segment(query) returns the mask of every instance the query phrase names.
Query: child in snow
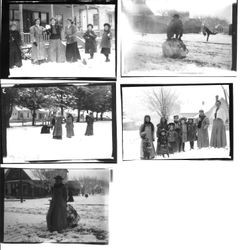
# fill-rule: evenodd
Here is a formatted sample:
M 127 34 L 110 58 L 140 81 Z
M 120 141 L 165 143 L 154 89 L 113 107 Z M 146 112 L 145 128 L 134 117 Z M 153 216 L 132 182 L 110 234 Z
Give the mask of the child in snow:
M 173 123 L 169 123 L 168 125 L 169 129 L 167 134 L 168 144 L 169 153 L 172 154 L 178 151 L 177 147 L 178 147 L 177 143 L 178 137 L 178 135 L 176 131 L 175 130 L 175 124 Z
M 157 149 L 157 155 L 162 155 L 164 158 L 166 154 L 169 158 L 168 140 L 168 135 L 167 131 L 163 128 L 164 129 L 161 129 L 158 135 L 158 141 L 157 145 L 159 145 L 159 149 Z
M 112 34 L 110 30 L 111 29 L 111 25 L 107 23 L 105 23 L 104 26 L 104 31 L 102 36 L 101 45 L 101 53 L 105 55 L 106 59 L 105 62 L 110 62 L 109 55 L 111 52 L 111 44 Z
M 86 54 L 90 54 L 90 59 L 93 59 L 94 55 L 94 54 L 96 51 L 97 46 L 96 42 L 96 38 L 97 36 L 93 30 L 93 26 L 92 24 L 88 24 L 87 26 L 87 30 L 83 35 L 84 40 L 85 38 L 85 52 Z
M 143 135 L 143 151 L 144 159 L 147 160 L 151 159 L 152 145 L 149 140 L 146 136 L 147 135 Z
M 195 123 L 194 122 L 193 118 L 189 118 L 188 120 L 187 127 L 187 138 L 190 143 L 190 149 L 193 150 L 194 148 L 194 142 L 197 141 L 197 128 Z

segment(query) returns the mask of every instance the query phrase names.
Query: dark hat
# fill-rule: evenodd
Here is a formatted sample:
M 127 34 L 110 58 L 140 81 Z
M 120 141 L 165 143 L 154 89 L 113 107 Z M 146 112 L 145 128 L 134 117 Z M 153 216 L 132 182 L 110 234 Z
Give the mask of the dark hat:
M 188 121 L 194 121 L 194 119 L 192 118 L 188 118 Z
M 172 16 L 175 18 L 179 18 L 180 16 L 180 15 L 176 13 Z
M 185 120 L 183 121 L 187 121 L 187 118 L 186 117 L 182 117 L 181 119 L 180 117 L 180 121 Z
M 63 178 L 59 175 L 58 175 L 54 177 L 54 179 L 58 179 L 63 180 Z
M 169 126 L 175 126 L 175 123 L 172 122 L 167 125 Z
M 54 20 L 57 21 L 55 17 L 51 17 L 50 20 L 50 21 Z
M 106 23 L 105 22 L 104 27 L 107 26 L 108 26 L 109 30 L 111 27 L 112 26 L 108 23 Z
M 179 118 L 179 115 L 174 115 L 173 118 L 176 119 L 174 118 Z
M 87 27 L 88 28 L 89 27 L 93 28 L 93 25 L 92 24 L 88 24 Z
M 202 112 L 204 113 L 204 110 L 200 109 L 202 110 L 199 110 L 199 113 Z

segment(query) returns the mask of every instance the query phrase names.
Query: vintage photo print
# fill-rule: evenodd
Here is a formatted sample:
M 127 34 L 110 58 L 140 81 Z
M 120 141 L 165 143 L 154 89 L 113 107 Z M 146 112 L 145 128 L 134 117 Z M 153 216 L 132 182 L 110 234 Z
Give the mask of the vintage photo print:
M 48 3 L 35 3 L 25 2 L 18 2 L 6 4 L 6 9 L 9 13 L 4 16 L 6 20 L 3 29 L 4 36 L 9 36 L 9 43 L 5 46 L 9 48 L 5 53 L 8 60 L 5 60 L 4 67 L 3 78 L 18 78 L 63 77 L 75 78 L 79 77 L 94 78 L 102 77 L 107 78 L 112 78 L 116 76 L 116 5 L 112 4 L 72 3 L 68 4 Z
M 23 168 L 6 168 L 1 170 L 3 172 L 3 180 L 4 186 L 3 199 L 4 203 L 3 224 L 4 233 L 3 238 L 4 243 L 73 243 L 98 244 L 108 244 L 109 237 L 108 218 L 108 206 L 109 186 L 111 179 L 111 171 L 106 169 L 47 169 L 33 168 L 29 169 Z
M 122 76 L 178 76 L 199 75 L 224 76 L 235 75 L 236 68 L 237 32 L 237 5 L 236 0 L 229 0 L 221 2 L 212 0 L 203 1 L 189 0 L 185 1 L 177 0 L 121 0 L 121 28 L 126 31 L 122 33 L 121 40 L 121 72 Z
M 229 160 L 233 159 L 233 130 L 232 88 L 232 84 L 215 84 L 205 85 L 121 85 L 122 96 L 123 160 L 158 160 L 169 159 L 186 160 L 203 159 L 220 159 Z
M 1 91 L 2 103 L 2 147 L 3 163 L 32 163 L 56 161 L 58 162 L 116 162 L 116 140 L 115 83 L 77 83 L 79 84 L 35 85 L 25 85 L 9 87 L 2 87 Z

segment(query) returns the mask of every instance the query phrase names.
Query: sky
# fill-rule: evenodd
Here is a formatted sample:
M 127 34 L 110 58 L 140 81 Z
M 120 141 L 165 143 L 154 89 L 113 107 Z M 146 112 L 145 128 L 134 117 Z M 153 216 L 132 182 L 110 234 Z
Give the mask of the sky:
M 90 169 L 83 170 L 69 169 L 68 175 L 68 179 L 71 180 L 75 178 L 84 177 L 90 177 L 99 179 L 104 180 L 108 180 L 109 182 L 110 171 L 107 169 Z
M 170 10 L 185 11 L 189 11 L 191 17 L 200 16 L 221 16 L 221 17 L 225 16 L 225 17 L 229 22 L 231 19 L 231 11 L 230 14 L 228 9 L 228 11 L 224 11 L 225 9 L 237 1 L 233 0 L 208 0 L 204 1 L 200 0 L 188 0 L 184 1 L 178 0 L 146 0 L 146 3 L 153 12 L 156 13 L 161 9 Z
M 181 108 L 180 113 L 197 113 L 201 108 L 206 112 L 214 105 L 215 101 L 215 96 L 219 94 L 219 98 L 224 97 L 224 93 L 220 85 L 201 85 L 199 86 L 192 85 L 188 86 L 168 86 L 163 88 L 169 89 L 177 95 L 180 103 Z M 137 120 L 143 120 L 144 115 L 149 114 L 156 115 L 154 111 L 153 113 L 148 106 L 147 97 L 148 94 L 152 93 L 153 89 L 157 91 L 160 87 L 149 87 L 123 87 L 123 111 L 126 117 L 130 119 Z M 223 86 L 228 90 L 229 90 L 228 86 Z M 159 120 L 159 117 L 155 118 Z

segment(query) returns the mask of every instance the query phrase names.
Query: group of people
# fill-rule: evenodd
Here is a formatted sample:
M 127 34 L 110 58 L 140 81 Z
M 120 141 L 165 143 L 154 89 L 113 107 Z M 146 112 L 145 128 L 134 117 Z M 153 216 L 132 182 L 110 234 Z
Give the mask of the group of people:
M 77 226 L 80 219 L 80 217 L 77 212 L 69 202 L 73 202 L 74 200 L 71 192 L 67 192 L 67 188 L 66 187 L 63 183 L 63 178 L 59 175 L 58 175 L 54 177 L 55 181 L 55 183 L 51 190 L 52 198 L 50 202 L 50 206 L 46 217 L 47 225 L 48 230 L 51 232 L 58 231 L 56 232 L 61 232 L 67 228 L 72 228 Z
M 191 151 L 192 149 L 193 151 L 196 140 L 198 149 L 210 147 L 219 148 L 225 148 L 227 144 L 225 123 L 227 119 L 224 111 L 221 106 L 221 102 L 218 100 L 216 103 L 216 107 L 214 113 L 212 129 L 210 141 L 209 140 L 209 134 L 208 130 L 210 123 L 209 118 L 205 115 L 203 110 L 199 110 L 199 115 L 196 119 L 192 118 L 188 119 L 184 117 L 181 118 L 177 115 L 174 116 L 174 121 L 169 123 L 165 117 L 161 118 L 156 130 L 157 145 L 156 150 L 154 146 L 155 136 L 155 127 L 151 121 L 151 117 L 147 114 L 144 118 L 144 123 L 140 126 L 141 148 L 141 158 L 146 160 L 150 159 L 154 159 L 157 154 L 157 156 L 161 155 L 164 157 L 177 152 L 185 152 L 185 144 L 189 142 Z
M 54 115 L 51 120 L 51 127 L 53 130 L 53 139 L 62 139 L 63 132 L 62 131 L 62 125 L 64 122 L 64 117 L 58 112 L 55 117 Z M 66 134 L 67 138 L 71 138 L 75 135 L 74 130 L 74 118 L 72 114 L 68 114 L 65 120 L 65 122 Z M 87 125 L 86 129 L 85 136 L 91 136 L 94 134 L 93 127 L 94 121 L 94 117 L 92 112 L 86 116 L 86 121 Z
M 50 19 L 50 24 L 43 27 L 39 18 L 37 18 L 34 25 L 30 29 L 30 34 L 32 46 L 31 51 L 31 59 L 33 64 L 37 64 L 39 65 L 45 62 L 53 62 L 62 63 L 66 61 L 69 62 L 76 62 L 81 59 L 81 56 L 78 47 L 77 39 L 80 39 L 77 34 L 77 27 L 71 19 L 67 19 L 66 27 L 63 29 L 54 17 Z M 14 23 L 10 25 L 9 46 L 9 66 L 10 68 L 22 66 L 22 53 L 21 48 L 22 42 L 20 33 L 17 29 L 17 25 Z M 85 53 L 90 53 L 90 59 L 92 59 L 97 49 L 97 36 L 93 30 L 93 25 L 88 23 L 87 30 L 83 35 L 85 42 Z M 101 53 L 105 56 L 105 61 L 110 62 L 109 56 L 111 52 L 111 39 L 112 41 L 111 25 L 105 22 L 104 27 L 104 31 L 102 36 L 100 45 L 101 49 Z M 47 51 L 46 44 L 44 38 L 45 32 L 49 38 L 48 54 Z M 62 41 L 62 31 L 64 30 L 66 44 L 65 49 Z M 82 62 L 86 64 L 85 57 Z

